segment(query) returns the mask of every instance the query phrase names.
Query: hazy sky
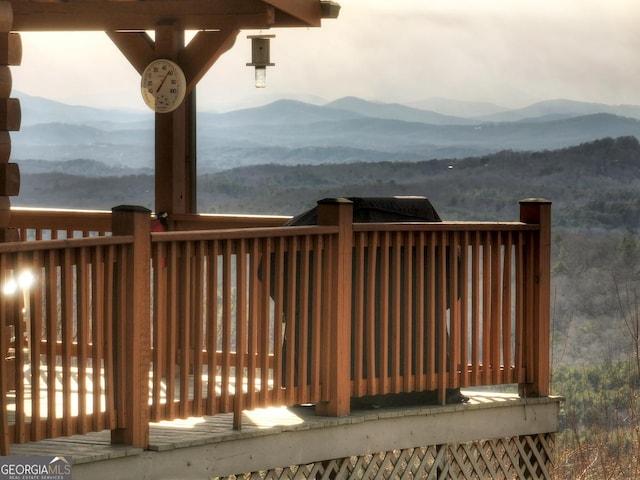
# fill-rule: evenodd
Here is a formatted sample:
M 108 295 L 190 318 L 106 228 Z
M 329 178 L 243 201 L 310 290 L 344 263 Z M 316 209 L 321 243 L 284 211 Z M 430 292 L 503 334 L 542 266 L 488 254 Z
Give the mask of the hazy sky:
M 250 60 L 250 44 L 245 31 L 240 34 L 233 49 L 223 56 L 198 86 L 198 105 L 201 110 L 222 110 L 285 98 L 329 100 L 351 95 L 377 101 L 409 103 L 435 97 L 491 102 L 515 107 L 546 99 L 561 98 L 617 104 L 640 104 L 640 0 L 341 0 L 342 9 L 338 20 L 325 20 L 321 29 L 273 29 L 276 36 L 271 45 L 271 57 L 276 66 L 267 70 L 267 89 L 254 89 L 252 69 L 244 65 Z M 138 75 L 104 33 L 57 34 L 23 34 L 23 61 L 21 66 L 12 68 L 14 90 L 76 104 L 143 109 Z

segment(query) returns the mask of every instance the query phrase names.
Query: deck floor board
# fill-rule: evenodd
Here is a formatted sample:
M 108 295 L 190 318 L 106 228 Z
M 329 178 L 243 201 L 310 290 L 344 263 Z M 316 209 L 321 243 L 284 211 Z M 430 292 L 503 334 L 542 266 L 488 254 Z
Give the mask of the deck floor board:
M 313 406 L 274 407 L 245 411 L 243 415 L 242 430 L 233 430 L 233 413 L 150 423 L 150 440 L 149 451 L 164 451 L 267 435 L 272 435 L 288 430 L 303 430 L 343 424 L 349 424 L 385 418 L 473 409 L 489 408 L 502 405 L 506 402 L 524 402 L 517 395 L 480 392 L 466 392 L 470 397 L 470 403 L 442 406 L 424 405 L 354 410 L 347 417 L 328 417 L 316 416 Z M 74 464 L 99 461 L 142 454 L 143 449 L 135 447 L 115 445 L 110 444 L 110 430 L 85 434 L 11 445 L 11 455 L 72 455 Z M 528 399 L 527 402 L 534 402 L 539 399 Z

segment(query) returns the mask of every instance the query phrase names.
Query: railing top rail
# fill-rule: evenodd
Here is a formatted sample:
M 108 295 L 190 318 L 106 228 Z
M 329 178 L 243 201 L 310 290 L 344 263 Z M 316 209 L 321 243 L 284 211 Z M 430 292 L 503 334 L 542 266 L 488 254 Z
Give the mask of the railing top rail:
M 10 227 L 23 228 L 32 228 L 36 225 L 41 225 L 45 228 L 58 229 L 109 231 L 111 227 L 111 211 L 99 210 L 18 207 L 11 207 L 12 214 L 10 222 Z M 171 219 L 183 230 L 189 229 L 198 230 L 209 228 L 233 228 L 250 226 L 259 227 L 282 226 L 291 216 L 261 215 L 224 214 L 174 214 Z
M 12 206 L 11 209 L 14 212 L 25 215 L 37 215 L 43 213 L 55 215 L 72 215 L 76 214 L 81 215 L 93 214 L 110 216 L 112 212 L 109 210 L 84 209 L 64 208 L 31 207 L 17 206 Z M 197 213 L 193 214 L 190 213 L 186 214 L 173 214 L 174 219 L 179 221 L 186 220 L 193 218 L 197 218 L 205 220 L 210 219 L 273 219 L 285 221 L 292 218 L 290 215 L 275 215 L 253 214 L 227 214 Z
M 159 232 L 152 233 L 153 242 L 172 241 L 197 240 L 243 239 L 274 237 L 284 236 L 315 235 L 332 234 L 337 232 L 337 226 L 306 226 L 263 227 L 231 229 Z M 353 224 L 354 231 L 362 232 L 367 231 L 503 231 L 530 231 L 538 229 L 538 225 L 519 222 L 412 222 L 390 223 L 373 223 Z
M 57 250 L 71 248 L 76 248 L 102 246 L 121 245 L 133 243 L 134 238 L 131 234 L 130 236 L 85 237 L 83 238 L 75 238 L 52 240 L 42 240 L 30 242 L 14 242 L 0 243 L 0 254 L 5 253 L 9 253 L 26 252 L 42 250 Z
M 155 236 L 154 241 L 206 239 L 218 239 L 234 237 L 239 238 L 260 238 L 268 236 L 285 236 L 311 234 L 334 233 L 327 231 L 319 231 L 317 226 L 296 227 L 276 225 L 272 222 L 286 221 L 289 217 L 282 216 L 191 214 L 175 215 L 174 220 L 182 225 L 180 230 L 170 232 L 173 237 Z M 111 231 L 111 211 L 12 207 L 10 226 L 20 228 L 33 228 L 37 224 L 45 228 L 64 230 Z M 538 225 L 519 222 L 488 222 L 447 221 L 443 222 L 400 222 L 370 223 L 362 224 L 354 223 L 353 230 L 357 232 L 370 231 L 417 231 L 421 230 L 438 231 L 521 231 L 536 230 Z M 312 228 L 308 233 L 295 229 Z
M 45 228 L 49 228 L 65 230 L 66 229 L 106 231 L 111 228 L 111 211 L 87 210 L 55 209 L 40 208 L 12 207 L 11 209 L 10 226 L 18 228 L 34 228 L 35 225 L 45 225 Z
M 175 224 L 178 230 L 230 229 L 237 228 L 249 228 L 282 226 L 292 217 L 288 216 L 228 214 L 173 214 L 171 219 Z
M 354 232 L 377 231 L 528 231 L 540 229 L 538 224 L 528 224 L 520 222 L 476 222 L 448 221 L 446 222 L 409 222 L 395 223 L 391 222 L 383 223 L 357 223 L 353 225 Z
M 173 214 L 174 219 L 179 221 L 182 220 L 194 218 L 209 219 L 275 219 L 285 221 L 292 218 L 291 216 L 281 215 L 248 214 L 222 214 L 200 213 L 194 214 Z
M 287 237 L 305 235 L 323 235 L 334 234 L 338 232 L 338 228 L 334 226 L 287 226 L 285 227 L 266 227 L 216 230 L 177 231 L 165 232 L 155 232 L 151 234 L 152 240 L 154 242 L 191 241 L 208 240 L 242 239 L 249 239 L 273 237 Z

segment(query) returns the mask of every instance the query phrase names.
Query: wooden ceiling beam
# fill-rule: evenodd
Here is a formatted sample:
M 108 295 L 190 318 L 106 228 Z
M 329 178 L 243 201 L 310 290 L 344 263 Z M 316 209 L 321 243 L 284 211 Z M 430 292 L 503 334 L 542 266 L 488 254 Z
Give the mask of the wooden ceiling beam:
M 319 0 L 262 0 L 277 9 L 276 18 L 279 24 L 278 19 L 282 18 L 282 24 L 293 23 L 297 23 L 292 19 L 298 19 L 298 23 L 301 22 L 312 27 L 319 27 L 322 15 L 321 4 Z
M 184 72 L 187 80 L 186 94 L 191 92 L 195 86 L 219 58 L 223 54 L 233 46 L 240 30 L 232 28 L 230 30 L 218 31 L 199 31 L 185 48 L 180 48 L 177 60 Z M 154 40 L 145 32 L 111 32 L 105 32 L 140 75 L 142 74 L 146 66 L 160 54 Z
M 276 20 L 273 6 L 261 0 L 157 0 L 135 1 L 85 1 L 46 2 L 30 0 L 13 0 L 13 31 L 107 31 L 130 30 L 154 30 L 157 25 L 168 22 L 183 30 L 193 30 L 226 29 L 230 25 L 241 25 L 243 29 L 259 29 L 273 27 Z
M 320 26 L 321 20 L 326 14 L 322 4 L 331 2 L 316 0 L 119 0 L 69 0 L 65 1 L 53 0 L 11 0 L 14 14 L 14 30 L 21 31 L 151 30 L 161 21 L 172 20 L 180 28 L 188 30 L 221 29 L 227 27 L 231 20 L 240 20 L 243 29 L 269 28 L 271 26 L 288 27 L 310 26 L 315 27 Z

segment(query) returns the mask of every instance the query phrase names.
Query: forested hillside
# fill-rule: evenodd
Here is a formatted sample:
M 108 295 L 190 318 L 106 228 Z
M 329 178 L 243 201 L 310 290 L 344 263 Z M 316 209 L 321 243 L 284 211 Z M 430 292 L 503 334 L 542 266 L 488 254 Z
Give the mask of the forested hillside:
M 527 197 L 545 197 L 554 203 L 554 225 L 592 231 L 600 229 L 638 230 L 640 220 L 640 145 L 635 136 L 603 139 L 569 148 L 537 152 L 504 151 L 480 157 L 412 162 L 378 162 L 288 166 L 271 164 L 237 168 L 199 176 L 198 194 L 200 211 L 214 213 L 238 213 L 294 215 L 313 206 L 318 199 L 337 196 L 396 195 L 416 194 L 428 196 L 443 218 L 453 220 L 514 220 L 518 214 L 518 200 Z M 22 184 L 20 195 L 14 201 L 15 205 L 100 208 L 107 209 L 120 203 L 140 204 L 152 208 L 153 180 L 151 171 L 113 167 L 91 160 L 75 160 L 64 162 L 21 160 Z
M 519 200 L 526 197 L 546 197 L 554 202 L 554 225 L 588 229 L 601 228 L 637 229 L 640 221 L 640 145 L 635 137 L 622 137 L 617 139 L 608 138 L 566 149 L 537 152 L 504 151 L 486 156 L 453 160 L 437 160 L 417 162 L 389 162 L 287 166 L 269 165 L 240 168 L 202 176 L 199 184 L 200 206 L 203 211 L 218 212 L 295 214 L 314 205 L 316 200 L 324 197 L 415 194 L 428 196 L 443 218 L 453 220 L 511 220 L 517 217 Z

